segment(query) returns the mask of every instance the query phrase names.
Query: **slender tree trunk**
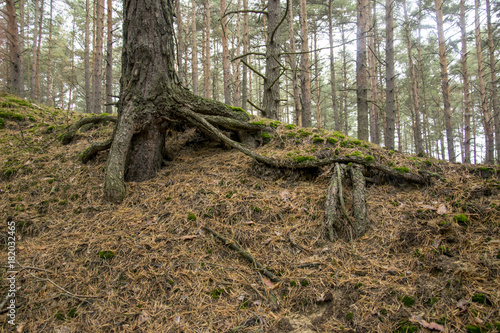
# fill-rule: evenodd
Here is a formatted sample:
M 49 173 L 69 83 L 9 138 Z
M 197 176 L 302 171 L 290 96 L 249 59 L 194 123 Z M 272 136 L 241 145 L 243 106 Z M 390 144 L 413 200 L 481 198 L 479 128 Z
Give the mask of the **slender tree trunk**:
M 486 145 L 486 153 L 485 162 L 493 164 L 494 162 L 494 142 L 492 126 L 492 116 L 487 104 L 486 87 L 484 73 L 484 67 L 480 26 L 479 10 L 480 4 L 480 0 L 475 0 L 475 31 L 476 47 L 478 67 L 480 98 L 480 103 L 483 116 L 483 122 Z
M 197 39 L 196 16 L 196 5 L 195 0 L 192 0 L 192 86 L 193 92 L 196 96 L 198 93 L 198 60 Z
M 24 44 L 25 36 L 25 15 L 24 0 L 19 0 L 19 37 L 20 35 L 19 46 L 20 58 L 19 67 L 19 71 L 21 74 L 21 79 L 19 95 L 24 97 L 25 93 L 24 76 L 25 75 L 24 70 L 24 58 L 23 54 L 25 49 L 25 42 Z
M 368 22 L 369 16 L 370 0 L 357 0 L 357 47 L 356 70 L 357 96 L 357 113 L 358 111 L 357 120 L 358 132 L 357 136 L 359 140 L 369 140 L 368 119 L 368 100 L 367 69 L 367 44 Z
M 461 56 L 463 81 L 464 107 L 464 163 L 471 163 L 471 156 L 470 147 L 471 135 L 470 130 L 471 113 L 469 91 L 469 82 L 467 60 L 468 53 L 467 52 L 467 36 L 465 16 L 465 0 L 460 0 L 460 17 L 461 39 Z
M 298 76 L 297 58 L 295 54 L 296 50 L 295 38 L 294 27 L 293 1 L 288 1 L 288 26 L 289 28 L 288 35 L 290 42 L 290 65 L 292 77 L 293 94 L 294 108 L 294 121 L 297 126 L 302 126 L 302 118 L 299 87 Z
M 417 91 L 419 95 L 419 104 L 420 106 L 420 98 L 421 86 L 423 91 L 425 88 L 423 84 L 422 77 L 422 62 L 421 51 L 422 47 L 421 38 L 422 6 L 422 0 L 418 0 L 418 27 L 417 54 L 417 58 L 416 81 Z M 423 133 L 422 133 L 424 144 L 426 148 L 426 153 L 430 153 L 429 141 L 428 120 L 428 113 L 427 109 L 425 105 L 425 95 L 424 93 L 422 104 L 424 104 L 422 109 L 419 107 L 419 110 L 422 110 L 422 119 Z
M 10 55 L 10 90 L 13 94 L 20 95 L 23 90 L 23 74 L 21 71 L 21 52 L 19 42 L 18 28 L 17 23 L 15 5 L 14 0 L 7 0 L 6 3 L 7 25 L 7 34 L 9 43 Z
M 41 49 L 43 30 L 44 8 L 45 0 L 41 0 L 41 5 L 39 17 L 38 37 L 37 48 L 36 66 L 35 87 L 35 92 L 36 100 L 41 102 L 40 84 L 41 68 L 41 64 L 40 60 L 41 56 Z
M 112 107 L 113 97 L 112 99 L 113 91 L 112 89 L 113 85 L 113 69 L 112 71 L 113 63 L 113 35 L 112 6 L 112 0 L 107 0 L 107 36 L 106 59 L 106 95 L 105 99 L 106 103 L 106 113 L 111 114 L 112 112 Z
M 300 0 L 300 20 L 301 26 L 302 48 L 301 47 L 302 67 L 303 72 L 302 75 L 303 79 L 302 86 L 303 91 L 302 100 L 302 127 L 312 127 L 311 110 L 311 102 L 312 98 L 311 89 L 310 66 L 309 53 L 309 45 L 308 30 L 307 13 L 306 0 Z
M 75 57 L 75 47 L 76 25 L 76 19 L 74 11 L 73 14 L 73 27 L 72 31 L 71 48 L 71 67 L 70 76 L 69 89 L 68 110 L 72 112 L 72 110 L 73 94 L 72 96 L 74 85 L 74 79 Z M 54 95 L 55 97 L 55 92 Z
M 85 113 L 92 113 L 92 102 L 91 87 L 90 64 L 90 5 L 89 0 L 86 0 L 86 6 L 85 29 L 84 54 L 84 62 L 85 84 L 85 96 L 86 108 Z
M 245 110 L 247 110 L 248 90 L 248 71 L 247 66 L 243 65 L 242 72 L 242 98 L 241 107 Z M 243 54 L 247 54 L 249 51 L 249 17 L 247 11 L 243 15 Z M 248 10 L 248 0 L 243 0 L 243 10 L 246 11 Z M 244 59 L 248 64 L 248 57 L 244 57 Z
M 491 101 L 493 113 L 495 133 L 495 147 L 497 162 L 500 162 L 500 107 L 498 102 L 496 66 L 495 51 L 494 43 L 493 28 L 491 20 L 491 9 L 490 0 L 486 0 L 487 16 L 488 45 L 489 50 L 490 70 L 490 85 Z
M 226 0 L 220 0 L 221 21 L 222 31 L 222 46 L 223 52 L 222 56 L 223 68 L 223 75 L 224 97 L 225 104 L 232 105 L 231 96 L 231 80 L 229 52 L 228 34 L 227 23 L 227 16 L 224 16 L 226 9 Z
M 317 39 L 317 27 L 318 26 L 314 25 L 314 51 L 315 73 L 316 81 L 315 79 L 316 93 L 316 112 L 317 128 L 323 128 L 323 122 L 321 112 L 321 103 L 320 84 L 319 79 L 320 81 L 319 72 L 319 65 Z M 324 119 L 325 128 L 326 126 L 326 119 Z
M 241 53 L 241 28 L 240 19 L 241 21 L 240 13 L 237 14 L 236 38 L 236 57 L 238 59 L 233 62 L 233 74 L 234 82 L 233 101 L 233 105 L 237 107 L 242 107 L 241 102 L 241 80 L 240 73 L 241 63 L 239 58 Z M 237 5 L 238 12 L 241 8 L 241 0 L 238 0 Z
M 52 100 L 51 95 L 52 97 L 51 86 L 52 85 L 51 78 L 51 63 L 52 45 L 53 23 L 53 0 L 50 0 L 50 7 L 49 30 L 48 51 L 47 67 L 46 98 L 46 102 L 50 107 L 52 104 Z
M 421 155 L 425 153 L 423 147 L 422 132 L 420 116 L 420 98 L 418 88 L 418 81 L 413 61 L 412 47 L 410 27 L 410 23 L 408 17 L 406 5 L 406 0 L 404 0 L 403 7 L 404 7 L 405 27 L 406 36 L 407 42 L 407 48 L 409 64 L 410 76 L 413 104 L 414 122 L 414 126 L 413 131 L 415 143 L 415 152 L 417 155 Z
M 349 131 L 348 111 L 348 107 L 347 103 L 348 97 L 347 85 L 348 87 L 347 74 L 347 62 L 346 43 L 345 30 L 344 25 L 341 25 L 341 32 L 343 49 L 342 53 L 343 63 L 343 105 L 344 127 L 344 132 L 347 136 Z
M 376 18 L 376 1 L 372 1 L 373 11 L 370 24 L 371 30 L 371 36 L 368 37 L 368 43 L 369 47 L 368 54 L 368 64 L 370 88 L 370 102 L 369 106 L 370 118 L 370 136 L 371 142 L 379 145 L 380 141 L 379 114 L 378 95 L 377 64 L 376 53 L 377 48 L 376 47 L 377 25 Z
M 401 125 L 402 125 L 401 118 L 401 113 L 399 97 L 399 92 L 397 84 L 397 81 L 395 81 L 395 87 L 394 91 L 395 101 L 397 113 L 397 125 L 396 127 L 398 139 L 398 150 L 399 152 L 403 152 L 403 147 Z
M 442 89 L 444 108 L 443 108 L 447 140 L 449 160 L 452 162 L 456 161 L 453 137 L 453 130 L 451 118 L 451 110 L 449 92 L 448 69 L 446 54 L 446 49 L 443 22 L 443 12 L 442 8 L 443 2 L 442 0 L 436 0 L 435 4 L 437 20 L 438 37 L 439 43 L 439 51 L 442 85 Z
M 334 61 L 333 38 L 333 0 L 329 0 L 328 7 L 328 17 L 329 35 L 330 57 L 330 82 L 331 90 L 332 104 L 334 123 L 334 127 L 335 131 L 341 131 L 341 124 L 337 102 L 336 89 L 335 66 Z
M 178 74 L 181 84 L 184 84 L 185 80 L 184 78 L 183 63 L 182 63 L 184 47 L 183 38 L 183 27 L 182 12 L 180 6 L 181 0 L 176 0 L 176 15 L 177 31 L 176 35 L 177 43 L 177 62 Z
M 267 33 L 268 37 L 266 47 L 266 67 L 264 83 L 264 91 L 262 105 L 263 111 L 263 116 L 272 119 L 279 119 L 279 114 L 280 90 L 279 92 L 281 69 L 278 62 L 280 50 L 280 28 L 278 27 L 281 17 L 281 13 L 280 0 L 268 0 L 268 18 Z
M 104 15 L 104 0 L 97 0 L 95 3 L 96 10 L 95 8 L 96 16 L 95 21 L 96 23 L 94 32 L 95 32 L 94 58 L 93 77 L 93 81 L 92 85 L 93 95 L 92 99 L 93 101 L 93 105 L 92 112 L 97 114 L 101 114 L 102 94 L 102 70 L 103 48 L 103 37 Z
M 386 0 L 386 103 L 385 116 L 386 114 L 385 124 L 384 143 L 387 148 L 393 150 L 395 149 L 395 142 L 394 138 L 395 132 L 395 109 L 394 105 L 395 99 L 394 95 L 395 91 L 395 79 L 394 56 L 394 24 L 393 20 L 394 0 Z M 400 136 L 398 140 L 402 140 Z
M 210 65 L 211 61 L 210 56 L 211 58 L 210 45 L 210 32 L 211 28 L 210 17 L 211 12 L 210 11 L 210 4 L 209 0 L 204 0 L 205 12 L 205 37 L 203 69 L 204 71 L 204 82 L 205 98 L 210 98 L 211 93 L 210 88 Z
M 37 98 L 36 93 L 36 77 L 37 51 L 38 30 L 39 24 L 38 26 L 39 14 L 39 1 L 35 0 L 34 23 L 33 33 L 32 56 L 31 70 L 30 87 L 30 98 L 34 100 L 38 99 Z

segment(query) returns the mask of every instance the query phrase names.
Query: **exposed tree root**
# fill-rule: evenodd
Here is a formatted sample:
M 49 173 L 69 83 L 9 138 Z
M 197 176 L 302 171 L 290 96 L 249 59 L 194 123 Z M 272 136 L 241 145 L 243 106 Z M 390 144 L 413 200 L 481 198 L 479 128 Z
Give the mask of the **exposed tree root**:
M 80 154 L 79 159 L 84 163 L 86 163 L 101 151 L 102 151 L 106 150 L 110 148 L 113 140 L 111 137 L 110 139 L 106 140 L 108 141 L 93 144 L 83 152 Z
M 353 164 L 349 167 L 353 188 L 353 208 L 354 222 L 347 212 L 342 192 L 343 181 L 347 175 L 347 166 L 336 163 L 335 168 L 327 193 L 325 222 L 328 238 L 332 241 L 339 238 L 343 238 L 352 242 L 353 238 L 357 238 L 363 235 L 367 228 L 368 222 L 366 205 L 365 186 L 365 182 L 360 165 Z M 339 210 L 339 206 L 347 222 L 342 222 Z
M 68 144 L 72 141 L 75 136 L 77 131 L 83 126 L 87 124 L 95 124 L 105 122 L 116 122 L 117 118 L 113 116 L 91 116 L 93 117 L 88 117 L 80 119 L 80 120 L 69 128 L 67 132 L 63 133 L 59 138 L 59 139 L 64 145 Z
M 236 241 L 228 239 L 218 233 L 210 228 L 205 226 L 203 229 L 209 232 L 222 242 L 227 246 L 232 249 L 236 251 L 246 259 L 252 263 L 257 270 L 274 282 L 278 282 L 281 280 L 272 273 L 263 267 L 260 263 L 255 260 L 251 254 L 240 246 Z

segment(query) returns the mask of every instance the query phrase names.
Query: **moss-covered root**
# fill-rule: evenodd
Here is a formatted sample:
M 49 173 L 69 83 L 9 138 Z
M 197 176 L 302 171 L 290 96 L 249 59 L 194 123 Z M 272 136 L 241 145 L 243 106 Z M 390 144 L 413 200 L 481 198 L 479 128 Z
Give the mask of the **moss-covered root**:
M 58 136 L 61 143 L 65 145 L 71 143 L 77 132 L 81 127 L 87 124 L 95 124 L 105 122 L 116 122 L 117 118 L 113 116 L 107 116 L 101 115 L 103 116 L 95 116 L 83 118 L 73 125 L 69 127 L 68 131 Z
M 338 212 L 338 195 L 339 185 L 338 178 L 335 172 L 331 179 L 329 187 L 327 191 L 326 202 L 325 207 L 325 215 L 326 219 L 325 224 L 326 229 L 329 240 L 333 242 L 335 239 L 335 232 L 334 228 L 337 224 L 339 219 Z M 339 165 L 335 164 L 335 168 Z
M 365 179 L 362 172 L 362 167 L 354 163 L 351 168 L 351 175 L 353 186 L 353 210 L 355 222 L 353 233 L 354 238 L 361 237 L 365 232 L 368 226 L 368 221 L 366 204 L 365 185 Z
M 83 152 L 80 154 L 79 158 L 83 163 L 87 163 L 90 160 L 101 151 L 108 150 L 111 146 L 113 140 L 111 139 L 106 140 L 108 141 L 93 144 Z

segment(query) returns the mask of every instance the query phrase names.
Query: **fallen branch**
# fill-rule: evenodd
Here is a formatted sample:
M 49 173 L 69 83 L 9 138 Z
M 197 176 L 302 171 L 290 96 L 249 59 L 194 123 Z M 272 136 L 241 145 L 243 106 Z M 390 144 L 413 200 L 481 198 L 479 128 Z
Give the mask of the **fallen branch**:
M 209 232 L 222 242 L 227 246 L 232 249 L 236 251 L 246 259 L 252 263 L 257 270 L 274 282 L 280 282 L 280 279 L 278 278 L 272 273 L 263 267 L 260 263 L 255 260 L 251 254 L 240 246 L 236 241 L 228 239 L 218 233 L 210 228 L 205 226 L 203 229 Z

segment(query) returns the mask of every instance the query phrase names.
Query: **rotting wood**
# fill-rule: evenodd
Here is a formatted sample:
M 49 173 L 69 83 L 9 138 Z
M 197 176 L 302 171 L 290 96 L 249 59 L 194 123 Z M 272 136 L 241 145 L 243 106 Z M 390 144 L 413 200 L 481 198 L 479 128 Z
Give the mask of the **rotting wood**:
M 255 266 L 256 269 L 272 281 L 275 282 L 279 282 L 282 281 L 273 274 L 273 273 L 266 269 L 258 262 L 254 258 L 249 252 L 244 249 L 234 240 L 229 239 L 221 235 L 212 229 L 204 225 L 203 229 L 209 232 L 222 242 L 227 246 L 232 249 L 236 251 Z

